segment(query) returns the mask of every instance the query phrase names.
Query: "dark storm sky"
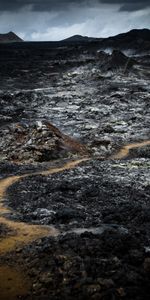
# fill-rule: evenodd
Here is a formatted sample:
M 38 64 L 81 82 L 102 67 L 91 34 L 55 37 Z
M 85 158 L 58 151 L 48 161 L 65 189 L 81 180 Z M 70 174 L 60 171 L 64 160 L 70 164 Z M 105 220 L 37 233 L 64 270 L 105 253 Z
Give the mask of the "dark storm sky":
M 150 28 L 150 0 L 74 0 L 0 0 L 0 32 L 3 33 L 10 31 L 14 31 L 19 35 L 26 40 L 59 40 L 75 34 L 79 34 L 98 37 L 105 37 L 127 31 L 133 28 Z

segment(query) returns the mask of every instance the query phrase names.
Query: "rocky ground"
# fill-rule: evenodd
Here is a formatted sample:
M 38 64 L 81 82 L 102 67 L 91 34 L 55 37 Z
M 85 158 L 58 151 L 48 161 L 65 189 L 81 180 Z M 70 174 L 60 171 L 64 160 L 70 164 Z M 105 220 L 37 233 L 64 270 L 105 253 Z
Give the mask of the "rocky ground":
M 18 55 L 19 59 L 16 68 L 12 68 L 17 49 L 13 48 L 10 61 L 5 64 L 0 62 L 1 71 L 0 112 L 0 163 L 1 179 L 14 175 L 31 174 L 9 186 L 4 200 L 5 206 L 12 209 L 6 213 L 1 212 L 1 216 L 12 221 L 38 225 L 54 226 L 58 231 L 58 237 L 47 236 L 24 246 L 19 245 L 11 252 L 3 253 L 1 257 L 1 265 L 17 268 L 18 272 L 26 274 L 26 280 L 30 283 L 27 288 L 22 290 L 16 283 L 15 293 L 11 297 L 6 285 L 5 289 L 0 285 L 2 300 L 25 299 L 95 299 L 114 300 L 112 299 L 144 300 L 150 298 L 150 171 L 150 132 L 149 71 L 150 59 L 148 55 L 128 57 L 116 50 L 111 55 L 103 52 L 93 46 L 87 49 L 77 46 L 73 50 L 71 46 L 61 49 L 45 49 L 45 56 L 40 59 L 43 49 L 37 48 L 34 53 L 31 46 L 25 50 L 23 45 Z M 70 161 L 74 161 L 84 157 L 88 158 L 77 166 L 48 174 L 34 174 L 49 169 L 58 169 Z M 0 242 L 13 234 L 12 229 L 1 223 L 0 228 Z M 119 157 L 113 154 L 120 152 L 123 146 L 137 142 L 137 146 L 131 146 L 129 152 L 123 151 Z M 4 56 L 9 53 L 8 48 Z

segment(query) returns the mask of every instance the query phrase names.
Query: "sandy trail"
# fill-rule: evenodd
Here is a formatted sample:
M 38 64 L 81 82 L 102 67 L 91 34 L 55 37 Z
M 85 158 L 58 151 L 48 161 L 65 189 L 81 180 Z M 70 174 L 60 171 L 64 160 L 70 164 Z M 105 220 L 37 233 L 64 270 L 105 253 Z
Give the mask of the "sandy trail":
M 122 159 L 128 156 L 131 149 L 139 148 L 150 145 L 150 140 L 146 141 L 136 143 L 132 143 L 124 146 L 115 154 L 110 157 L 112 159 Z
M 41 172 L 37 172 L 29 174 L 27 174 L 19 176 L 12 176 L 2 180 L 0 182 L 0 224 L 3 224 L 7 228 L 11 230 L 11 235 L 0 240 L 0 254 L 3 254 L 13 250 L 22 245 L 22 246 L 27 244 L 39 238 L 41 238 L 45 236 L 57 236 L 60 232 L 52 226 L 34 225 L 27 224 L 22 222 L 16 222 L 5 217 L 5 214 L 9 213 L 12 211 L 10 209 L 5 207 L 3 203 L 4 198 L 5 200 L 7 190 L 10 186 L 22 179 L 31 176 L 41 175 L 46 176 L 48 175 L 57 173 L 74 168 L 81 163 L 88 160 L 88 158 L 82 158 L 77 160 L 69 162 L 68 162 L 64 165 L 62 167 L 52 168 L 48 170 Z
M 27 174 L 19 176 L 12 176 L 7 178 L 0 181 L 0 225 L 6 226 L 9 234 L 5 237 L 0 239 L 0 255 L 4 255 L 9 252 L 15 250 L 36 240 L 45 236 L 57 236 L 61 233 L 57 229 L 52 226 L 32 225 L 21 222 L 17 222 L 8 219 L 7 214 L 11 213 L 10 209 L 4 206 L 3 200 L 5 199 L 8 187 L 9 187 L 20 180 L 27 177 L 41 175 L 46 176 L 51 174 L 55 174 L 63 171 L 72 169 L 84 162 L 92 160 L 92 157 L 85 157 L 68 162 L 61 167 L 54 168 L 41 172 L 36 172 L 31 174 Z M 11 266 L 1 265 L 0 268 L 0 292 L 2 300 L 14 300 L 18 299 L 18 295 L 21 296 L 25 296 L 32 288 L 31 282 L 29 278 L 25 276 L 24 272 L 21 270 Z M 143 142 L 135 143 L 124 146 L 114 155 L 108 158 L 111 159 L 122 159 L 128 156 L 131 149 L 138 148 L 148 145 L 150 145 L 150 141 L 145 141 Z
M 0 254 L 4 254 L 10 251 L 14 250 L 18 247 L 25 245 L 39 238 L 46 236 L 56 236 L 60 234 L 58 230 L 52 226 L 34 225 L 28 224 L 21 222 L 16 222 L 12 220 L 9 220 L 5 214 L 11 213 L 11 209 L 4 207 L 3 200 L 5 199 L 7 190 L 10 186 L 22 179 L 30 176 L 34 176 L 41 175 L 46 176 L 72 169 L 84 162 L 92 160 L 92 157 L 84 157 L 79 159 L 68 162 L 60 167 L 52 168 L 45 171 L 32 173 L 19 176 L 12 176 L 7 178 L 0 181 L 0 224 L 3 224 L 7 228 L 11 230 L 11 234 L 5 237 L 0 240 Z M 150 144 L 150 140 L 137 143 L 132 143 L 124 146 L 115 154 L 109 157 L 109 159 L 115 159 L 117 160 L 122 159 L 128 156 L 131 149 L 143 147 Z

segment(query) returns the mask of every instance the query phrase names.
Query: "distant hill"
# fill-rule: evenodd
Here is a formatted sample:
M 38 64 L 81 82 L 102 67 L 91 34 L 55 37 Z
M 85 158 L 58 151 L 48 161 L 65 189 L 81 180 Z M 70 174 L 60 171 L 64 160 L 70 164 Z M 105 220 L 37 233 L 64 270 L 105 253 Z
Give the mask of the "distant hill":
M 115 49 L 121 49 L 119 50 L 126 49 L 134 49 L 141 50 L 145 51 L 150 50 L 150 30 L 148 29 L 134 29 L 130 31 L 125 33 L 118 34 L 118 35 L 106 38 L 96 38 L 78 35 L 71 36 L 71 37 L 61 41 L 61 42 L 72 43 L 76 43 L 80 44 L 84 43 L 88 43 L 92 42 L 97 44 L 102 49 L 110 48 Z
M 18 42 L 22 42 L 24 41 L 13 32 L 11 32 L 4 34 L 0 34 L 0 43 L 7 43 Z
M 72 36 L 66 39 L 65 39 L 61 41 L 68 42 L 84 42 L 99 41 L 103 39 L 91 37 L 79 35 L 75 35 L 73 36 Z
M 103 39 L 100 44 L 101 46 L 105 48 L 110 47 L 110 48 L 127 49 L 136 49 L 150 50 L 150 30 L 148 29 L 134 29 L 126 33 L 124 33 L 118 34 L 118 35 Z

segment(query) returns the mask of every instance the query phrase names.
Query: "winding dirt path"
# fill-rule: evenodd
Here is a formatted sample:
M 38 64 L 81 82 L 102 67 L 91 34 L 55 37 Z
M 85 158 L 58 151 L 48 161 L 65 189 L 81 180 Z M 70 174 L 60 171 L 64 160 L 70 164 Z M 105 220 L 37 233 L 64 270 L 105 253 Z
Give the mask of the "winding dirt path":
M 0 254 L 5 254 L 10 251 L 14 250 L 19 247 L 27 244 L 39 238 L 46 236 L 55 236 L 59 235 L 59 231 L 51 226 L 32 225 L 21 222 L 16 222 L 7 218 L 7 214 L 11 213 L 11 209 L 4 207 L 3 201 L 5 198 L 8 187 L 22 179 L 31 176 L 42 175 L 46 176 L 52 174 L 54 174 L 75 168 L 77 166 L 81 163 L 93 159 L 90 157 L 85 157 L 68 162 L 61 167 L 53 168 L 45 171 L 32 173 L 19 176 L 12 176 L 7 178 L 0 181 L 0 224 L 2 224 L 11 231 L 11 234 L 7 236 L 0 240 Z M 150 144 L 150 140 L 141 142 L 129 144 L 124 146 L 115 154 L 109 157 L 109 159 L 122 159 L 128 156 L 131 149 L 139 148 Z
M 7 190 L 9 186 L 10 186 L 22 179 L 31 176 L 42 175 L 46 176 L 47 175 L 58 173 L 67 170 L 71 169 L 83 162 L 89 160 L 89 158 L 82 158 L 75 161 L 72 161 L 67 163 L 61 167 L 53 168 L 52 169 L 41 172 L 37 172 L 29 174 L 27 174 L 19 176 L 12 176 L 2 180 L 0 182 L 0 224 L 2 224 L 8 228 L 8 230 L 11 230 L 11 234 L 0 240 L 0 254 L 6 254 L 6 253 L 15 249 L 19 247 L 27 244 L 39 238 L 41 238 L 45 236 L 57 236 L 60 232 L 52 226 L 31 225 L 26 223 L 20 222 L 16 222 L 12 220 L 10 220 L 4 215 L 11 213 L 10 209 L 5 207 L 3 203 L 4 198 L 5 200 Z
M 136 143 L 132 143 L 124 146 L 115 154 L 110 157 L 112 159 L 118 159 L 116 160 L 122 159 L 128 156 L 131 149 L 139 148 L 150 145 L 150 140 L 146 141 Z
M 3 300 L 11 300 L 24 299 L 24 297 L 32 288 L 31 280 L 27 279 L 23 271 L 19 270 L 16 268 L 8 266 L 0 266 L 0 299 Z
M 19 176 L 12 176 L 7 178 L 0 181 L 0 225 L 6 226 L 6 229 L 8 229 L 8 235 L 0 240 L 0 255 L 4 255 L 9 252 L 17 249 L 17 248 L 32 242 L 39 238 L 46 236 L 56 236 L 60 234 L 58 230 L 51 226 L 42 226 L 32 225 L 21 222 L 16 222 L 12 220 L 8 219 L 7 214 L 11 213 L 10 209 L 5 207 L 3 201 L 5 198 L 8 187 L 22 179 L 31 176 L 42 175 L 46 176 L 52 174 L 58 173 L 63 171 L 72 169 L 79 165 L 80 163 L 88 161 L 92 159 L 91 157 L 83 157 L 83 158 L 68 162 L 61 167 L 54 168 L 41 172 L 36 172 L 31 174 L 27 174 Z M 24 296 L 31 291 L 32 287 L 32 283 L 30 279 L 25 275 L 24 271 L 11 266 L 1 265 L 0 268 L 0 295 L 2 300 L 15 300 L 19 297 Z M 122 147 L 116 154 L 112 155 L 109 159 L 114 159 L 116 160 L 125 158 L 129 155 L 130 149 L 139 148 L 148 145 L 150 145 L 150 141 L 143 141 L 145 142 L 129 144 Z

